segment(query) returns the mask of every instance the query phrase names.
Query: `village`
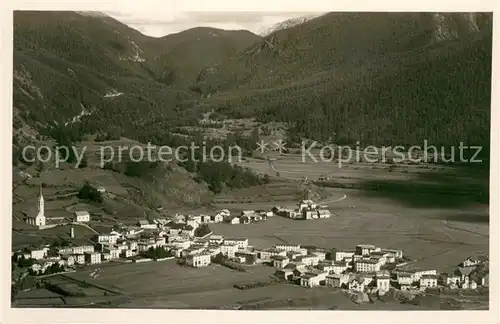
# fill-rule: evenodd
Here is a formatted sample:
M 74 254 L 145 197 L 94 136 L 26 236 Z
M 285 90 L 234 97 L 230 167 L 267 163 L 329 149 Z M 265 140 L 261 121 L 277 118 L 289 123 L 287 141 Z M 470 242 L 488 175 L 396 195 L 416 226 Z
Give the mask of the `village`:
M 199 268 L 215 264 L 242 271 L 249 267 L 268 266 L 278 282 L 294 284 L 309 288 L 323 286 L 344 289 L 354 293 L 366 292 L 382 295 L 393 289 L 408 291 L 422 291 L 444 287 L 451 289 L 475 289 L 489 286 L 488 257 L 484 255 L 468 257 L 450 273 L 439 273 L 434 269 L 421 269 L 411 268 L 411 261 L 403 254 L 403 250 L 379 247 L 368 244 L 359 244 L 352 250 L 337 250 L 332 247 L 323 248 L 290 244 L 278 244 L 268 248 L 255 248 L 246 237 L 227 237 L 213 233 L 208 224 L 218 223 L 241 224 L 264 221 L 270 217 L 286 217 L 299 220 L 328 218 L 332 215 L 328 209 L 309 200 L 301 200 L 297 207 L 275 207 L 271 210 L 243 211 L 237 216 L 232 216 L 230 210 L 222 210 L 214 215 L 185 215 L 177 214 L 168 218 L 149 220 L 140 220 L 134 225 L 114 228 L 108 233 L 95 234 L 92 244 L 74 246 L 49 244 L 36 248 L 26 248 L 13 252 L 13 261 L 27 265 L 28 273 L 35 276 L 48 276 L 64 272 L 72 272 L 87 266 L 96 267 L 100 264 L 112 262 L 123 263 L 156 262 L 176 258 L 179 266 Z M 26 220 L 33 225 L 43 229 L 45 222 L 43 195 L 40 189 L 37 215 Z M 75 211 L 73 222 L 85 224 L 91 220 L 87 211 Z M 90 274 L 95 277 L 99 275 L 99 267 Z M 72 227 L 69 235 L 73 238 L 74 232 Z

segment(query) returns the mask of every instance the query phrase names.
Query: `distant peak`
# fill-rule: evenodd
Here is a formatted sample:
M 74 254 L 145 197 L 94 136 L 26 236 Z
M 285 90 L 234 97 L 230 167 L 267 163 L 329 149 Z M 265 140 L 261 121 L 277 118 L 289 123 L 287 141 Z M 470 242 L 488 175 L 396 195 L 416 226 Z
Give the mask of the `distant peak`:
M 102 12 L 98 11 L 76 11 L 76 13 L 81 15 L 83 16 L 100 17 L 109 17 L 108 15 Z
M 264 30 L 259 34 L 264 37 L 269 35 L 277 31 L 293 27 L 304 23 L 312 19 L 316 18 L 325 14 L 326 13 L 318 13 L 320 14 L 315 14 L 302 16 L 285 20 L 272 26 L 271 28 L 268 28 Z

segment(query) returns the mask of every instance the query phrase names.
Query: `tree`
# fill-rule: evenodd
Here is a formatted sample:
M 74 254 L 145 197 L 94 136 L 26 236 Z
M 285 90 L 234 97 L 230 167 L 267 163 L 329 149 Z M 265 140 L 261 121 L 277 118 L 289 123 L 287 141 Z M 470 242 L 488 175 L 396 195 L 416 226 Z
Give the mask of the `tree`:
M 92 186 L 87 182 L 86 182 L 79 191 L 78 195 L 76 196 L 80 199 L 85 199 L 94 202 L 101 203 L 103 202 L 103 198 L 101 194 L 97 189 Z
M 194 235 L 197 237 L 203 237 L 211 233 L 211 230 L 208 224 L 202 224 L 195 230 Z

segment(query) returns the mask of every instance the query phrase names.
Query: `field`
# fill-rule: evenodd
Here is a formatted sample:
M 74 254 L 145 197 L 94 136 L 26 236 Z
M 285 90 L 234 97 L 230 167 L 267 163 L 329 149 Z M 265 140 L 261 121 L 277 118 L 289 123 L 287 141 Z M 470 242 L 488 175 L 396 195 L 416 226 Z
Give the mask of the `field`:
M 329 189 L 333 197 L 339 197 L 345 194 L 345 199 L 329 204 L 331 210 L 334 215 L 328 219 L 304 221 L 275 217 L 259 223 L 234 225 L 226 224 L 210 225 L 215 234 L 248 237 L 251 244 L 257 247 L 268 247 L 281 242 L 287 242 L 305 245 L 313 245 L 326 248 L 352 249 L 358 244 L 372 244 L 388 248 L 403 249 L 405 254 L 415 262 L 414 266 L 430 267 L 440 271 L 445 271 L 459 263 L 467 256 L 476 252 L 488 252 L 489 240 L 488 207 L 480 205 L 461 210 L 437 208 L 411 208 L 389 198 L 373 197 L 367 196 L 365 192 L 356 190 Z M 475 222 L 471 222 L 472 215 Z

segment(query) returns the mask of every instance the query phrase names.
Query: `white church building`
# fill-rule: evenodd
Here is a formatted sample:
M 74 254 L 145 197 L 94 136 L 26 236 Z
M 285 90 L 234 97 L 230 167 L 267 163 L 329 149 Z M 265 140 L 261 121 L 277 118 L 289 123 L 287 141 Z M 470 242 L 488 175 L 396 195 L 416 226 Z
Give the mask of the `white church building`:
M 46 218 L 44 214 L 44 200 L 42 192 L 42 187 L 40 187 L 40 193 L 38 199 L 37 214 L 35 215 L 28 215 L 26 219 L 26 223 L 30 225 L 39 227 L 47 225 L 46 224 Z

